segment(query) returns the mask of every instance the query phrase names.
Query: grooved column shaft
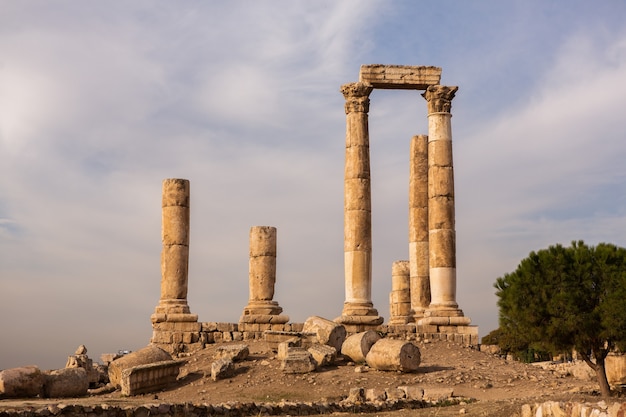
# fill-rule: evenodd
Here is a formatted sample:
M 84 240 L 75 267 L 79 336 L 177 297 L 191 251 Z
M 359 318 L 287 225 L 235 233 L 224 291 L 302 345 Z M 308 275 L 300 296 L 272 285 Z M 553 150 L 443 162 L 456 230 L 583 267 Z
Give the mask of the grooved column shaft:
M 409 208 L 409 254 L 411 309 L 416 319 L 423 317 L 424 313 L 430 303 L 429 260 L 429 235 L 428 218 L 429 214 L 428 207 L 429 203 L 428 192 L 428 135 L 419 135 L 412 138 L 410 146 Z
M 452 154 L 451 113 L 451 101 L 459 87 L 429 86 L 423 95 L 428 104 L 428 215 L 429 245 L 429 268 L 431 299 L 429 310 L 455 310 L 459 308 L 456 299 L 456 244 L 453 167 Z
M 162 202 L 162 241 L 161 264 L 161 304 L 187 304 L 188 278 L 189 243 L 190 199 L 190 185 L 188 180 L 180 179 L 167 179 L 163 181 Z
M 255 226 L 250 229 L 249 280 L 250 301 L 273 301 L 276 279 L 277 231 L 276 227 L 264 226 Z
M 370 85 L 362 83 L 350 83 L 342 86 L 341 90 L 346 100 L 345 108 L 346 116 L 346 144 L 344 190 L 344 241 L 345 285 L 346 301 L 344 305 L 343 315 L 371 315 L 372 311 L 371 290 L 371 200 L 369 146 L 368 119 L 369 101 L 368 97 L 372 90 Z

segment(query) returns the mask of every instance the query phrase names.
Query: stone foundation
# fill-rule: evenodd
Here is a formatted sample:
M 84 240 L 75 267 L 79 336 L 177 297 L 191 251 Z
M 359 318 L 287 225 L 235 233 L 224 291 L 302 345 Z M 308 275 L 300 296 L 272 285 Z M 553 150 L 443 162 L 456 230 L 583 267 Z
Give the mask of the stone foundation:
M 181 356 L 203 348 L 207 344 L 226 342 L 255 340 L 266 341 L 266 332 L 279 333 L 303 333 L 304 323 L 287 323 L 283 324 L 253 323 L 202 322 L 192 329 L 183 329 L 168 331 L 161 330 L 155 333 L 152 343 L 165 350 Z M 478 326 L 458 325 L 417 325 L 413 323 L 399 325 L 380 325 L 373 328 L 369 327 L 362 329 L 347 329 L 348 335 L 367 330 L 373 330 L 385 337 L 394 339 L 413 340 L 425 339 L 450 341 L 467 346 L 475 346 L 479 345 Z

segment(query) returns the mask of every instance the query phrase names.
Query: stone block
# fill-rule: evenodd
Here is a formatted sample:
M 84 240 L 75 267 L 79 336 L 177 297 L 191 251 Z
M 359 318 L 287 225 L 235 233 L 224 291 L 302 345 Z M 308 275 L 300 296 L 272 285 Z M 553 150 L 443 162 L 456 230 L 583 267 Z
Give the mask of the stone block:
M 403 390 L 399 388 L 388 388 L 384 391 L 386 391 L 387 400 L 390 401 L 396 401 L 404 399 L 406 396 L 406 392 Z
M 232 332 L 232 335 L 233 341 L 242 341 L 243 339 L 243 332 L 239 331 L 234 331 L 236 332 Z
M 0 372 L 0 398 L 22 398 L 34 397 L 41 394 L 43 390 L 44 376 L 37 366 L 33 365 L 29 366 L 7 369 Z
M 423 399 L 431 402 L 439 402 L 444 401 L 452 397 L 454 392 L 452 388 L 424 388 Z
M 293 374 L 297 374 L 308 373 L 314 371 L 316 367 L 316 364 L 311 354 L 303 348 L 292 347 L 294 348 L 289 348 L 288 352 L 285 358 L 281 360 L 280 368 L 284 373 Z
M 249 349 L 248 345 L 242 344 L 235 344 L 233 345 L 225 345 L 217 347 L 215 355 L 216 358 L 228 358 L 234 362 L 242 361 L 248 358 L 249 354 Z
M 301 347 L 300 342 L 302 341 L 298 338 L 294 338 L 278 343 L 276 359 L 282 360 L 288 356 L 289 349 L 296 347 Z
M 384 89 L 407 89 L 424 90 L 431 85 L 439 85 L 441 76 L 442 68 L 431 66 L 416 66 L 394 65 L 362 65 L 360 69 L 359 78 L 359 82 L 370 84 L 375 88 Z
M 181 367 L 185 361 L 167 360 L 157 362 L 139 365 L 124 369 L 120 381 L 120 386 L 122 395 L 130 396 L 157 391 L 162 389 L 175 382 L 178 376 Z
M 237 325 L 234 323 L 229 323 L 219 322 L 217 323 L 216 324 L 216 330 L 220 332 L 227 332 L 238 331 Z
M 341 348 L 341 354 L 349 358 L 356 363 L 364 363 L 365 359 L 371 348 L 377 341 L 381 339 L 380 335 L 376 332 L 372 330 L 367 330 L 369 331 L 354 334 L 346 338 Z
M 228 378 L 233 376 L 235 372 L 235 367 L 233 362 L 230 358 L 224 357 L 226 358 L 221 358 L 215 361 L 211 364 L 211 377 L 214 382 L 220 379 Z
M 212 333 L 214 340 L 215 343 L 218 343 L 223 342 L 223 335 L 225 335 L 221 332 L 217 332 L 217 331 Z
M 353 388 L 350 388 L 349 394 L 345 401 L 348 403 L 355 404 L 363 403 L 365 400 L 365 389 L 361 387 L 357 387 Z
M 378 388 L 368 388 L 370 389 L 365 389 L 364 393 L 364 397 L 366 401 L 371 402 L 383 402 L 387 399 L 386 392 L 384 389 Z
M 337 355 L 337 352 L 335 348 L 331 346 L 318 344 L 314 344 L 307 349 L 317 364 L 317 368 L 329 366 L 335 363 Z
M 174 329 L 172 329 L 176 331 L 189 332 L 200 332 L 202 327 L 201 323 L 188 321 L 190 322 L 184 322 L 180 321 L 182 322 L 175 322 L 173 323 Z
M 201 330 L 205 332 L 212 332 L 217 331 L 217 323 L 215 322 L 205 322 L 201 323 Z
M 291 331 L 294 332 L 302 332 L 304 327 L 304 323 L 291 323 Z
M 419 386 L 415 385 L 405 385 L 407 386 L 403 386 L 397 387 L 402 390 L 403 390 L 405 394 L 405 398 L 409 400 L 416 400 L 420 401 L 423 399 L 424 393 L 424 389 Z
M 382 370 L 408 372 L 412 372 L 418 369 L 421 359 L 419 348 L 413 343 L 400 340 L 380 339 L 371 348 L 366 357 L 366 362 L 372 369 Z
M 149 346 L 123 356 L 120 358 L 115 360 L 109 364 L 108 372 L 110 383 L 119 388 L 121 383 L 122 374 L 123 370 L 142 365 L 165 361 L 169 361 L 172 359 L 169 353 L 158 347 L 150 344 Z
M 79 397 L 87 395 L 89 384 L 89 379 L 86 370 L 82 368 L 63 368 L 65 369 L 54 370 L 45 375 L 43 391 L 46 398 L 58 398 Z
M 233 336 L 231 332 L 225 332 L 221 333 L 223 334 L 222 340 L 225 342 L 228 342 L 233 341 Z
M 346 337 L 346 328 L 342 325 L 333 321 L 317 316 L 311 316 L 305 322 L 303 328 L 303 333 L 315 333 L 319 343 L 331 346 L 335 348 L 339 352 Z

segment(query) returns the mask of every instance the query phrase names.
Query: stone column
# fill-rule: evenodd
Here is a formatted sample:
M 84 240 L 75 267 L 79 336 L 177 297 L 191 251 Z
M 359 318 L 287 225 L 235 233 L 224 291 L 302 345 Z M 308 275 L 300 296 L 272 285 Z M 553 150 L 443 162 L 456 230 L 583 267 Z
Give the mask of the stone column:
M 262 323 L 283 324 L 289 321 L 289 316 L 280 315 L 283 309 L 273 300 L 275 288 L 276 277 L 277 231 L 276 227 L 264 226 L 255 226 L 250 229 L 249 242 L 250 246 L 249 255 L 249 301 L 243 312 L 240 323 Z
M 182 179 L 167 179 L 163 181 L 162 202 L 162 241 L 161 264 L 161 294 L 159 303 L 152 318 L 152 322 L 175 321 L 197 321 L 197 315 L 190 314 L 190 310 L 187 301 L 188 279 L 189 242 L 190 200 L 190 185 L 188 180 Z
M 424 313 L 430 303 L 429 258 L 428 196 L 428 135 L 419 135 L 412 138 L 410 146 L 409 210 L 409 250 L 411 309 L 415 320 L 424 317 Z
M 452 152 L 451 115 L 451 102 L 459 88 L 437 85 L 428 87 L 426 91 L 422 94 L 428 104 L 428 196 L 429 242 L 429 267 L 431 300 L 426 316 L 447 317 L 464 316 L 456 301 L 456 247 L 454 184 Z
M 370 84 L 358 82 L 342 85 L 341 90 L 345 98 L 346 128 L 346 147 L 344 189 L 344 233 L 345 301 L 342 315 L 334 321 L 344 324 L 357 326 L 353 330 L 360 330 L 364 326 L 375 326 L 381 324 L 383 319 L 373 307 L 371 298 L 372 274 L 371 270 L 372 258 L 370 170 L 368 125 L 369 95 L 373 88 Z
M 393 261 L 392 268 L 392 290 L 390 293 L 390 318 L 388 322 L 389 325 L 401 325 L 406 324 L 412 321 L 411 310 L 411 297 L 409 261 Z

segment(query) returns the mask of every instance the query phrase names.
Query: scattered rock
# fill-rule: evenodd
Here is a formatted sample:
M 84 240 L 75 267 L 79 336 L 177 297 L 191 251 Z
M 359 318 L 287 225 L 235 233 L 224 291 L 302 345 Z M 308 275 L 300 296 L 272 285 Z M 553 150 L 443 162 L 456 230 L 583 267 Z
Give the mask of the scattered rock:
M 235 367 L 233 362 L 229 357 L 224 357 L 214 361 L 211 365 L 211 377 L 214 382 L 221 379 L 228 378 L 233 376 L 235 372 Z
M 284 373 L 293 374 L 297 374 L 306 373 L 314 371 L 316 367 L 316 363 L 311 354 L 304 348 L 293 347 L 288 349 L 287 355 L 281 360 L 280 368 Z
M 328 345 L 334 347 L 338 353 L 340 352 L 343 343 L 346 338 L 346 328 L 342 325 L 318 316 L 311 316 L 305 322 L 303 328 L 303 333 L 316 333 L 319 344 Z
M 81 397 L 87 395 L 89 384 L 88 374 L 84 368 L 65 368 L 51 371 L 45 375 L 44 384 L 44 396 L 48 398 L 58 398 Z
M 335 348 L 331 346 L 327 345 L 315 344 L 308 348 L 307 350 L 311 355 L 317 364 L 317 368 L 328 366 L 334 364 L 337 356 L 337 352 Z
M 236 344 L 234 345 L 227 345 L 219 346 L 216 350 L 216 358 L 230 358 L 234 362 L 242 361 L 248 358 L 249 354 L 249 349 L 248 345 L 242 344 Z

